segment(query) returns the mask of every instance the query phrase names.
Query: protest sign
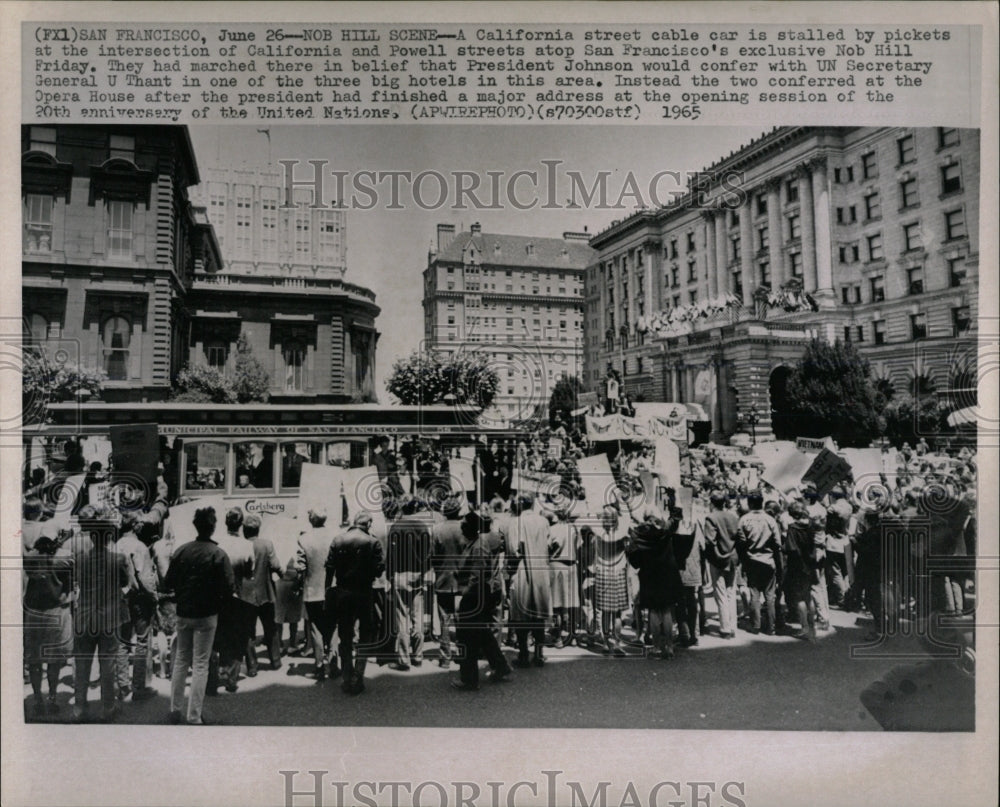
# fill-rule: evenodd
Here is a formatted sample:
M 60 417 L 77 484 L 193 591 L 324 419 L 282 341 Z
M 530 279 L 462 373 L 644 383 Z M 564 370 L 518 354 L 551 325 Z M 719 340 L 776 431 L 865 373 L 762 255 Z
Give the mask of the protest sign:
M 802 481 L 814 483 L 818 496 L 823 496 L 830 492 L 837 483 L 849 477 L 851 472 L 851 466 L 844 458 L 839 456 L 828 449 L 824 448 L 812 461 L 811 465 L 802 477 Z
M 196 539 L 197 533 L 193 524 L 193 520 L 197 510 L 210 507 L 214 509 L 217 519 L 216 536 L 225 532 L 224 520 L 226 509 L 226 504 L 222 494 L 206 496 L 200 496 L 184 503 L 171 506 L 169 513 L 169 524 L 174 536 L 176 545 L 180 545 Z
M 658 437 L 655 443 L 655 463 L 653 471 L 659 478 L 659 483 L 665 487 L 679 488 L 680 484 L 680 463 L 678 446 L 672 439 Z
M 770 454 L 761 458 L 764 468 L 761 478 L 781 493 L 787 493 L 801 484 L 803 476 L 809 469 L 815 459 L 814 455 L 807 454 L 797 451 L 793 446 L 791 452 Z
M 297 515 L 300 523 L 308 524 L 307 515 L 309 510 L 327 514 L 329 526 L 336 527 L 340 525 L 343 517 L 342 498 L 341 494 L 346 471 L 343 467 L 304 462 L 301 467 L 300 485 L 298 499 Z
M 558 474 L 554 474 L 515 469 L 512 476 L 512 489 L 537 496 L 558 496 L 561 478 Z
M 151 504 L 155 496 L 159 457 L 159 438 L 157 425 L 152 423 L 126 426 L 111 426 L 109 430 L 112 448 L 113 466 L 112 483 L 126 482 L 138 491 L 144 485 L 145 504 Z
M 476 487 L 474 469 L 472 460 L 461 457 L 457 458 L 452 458 L 449 462 L 449 467 L 451 482 L 451 491 L 458 492 L 474 491 Z

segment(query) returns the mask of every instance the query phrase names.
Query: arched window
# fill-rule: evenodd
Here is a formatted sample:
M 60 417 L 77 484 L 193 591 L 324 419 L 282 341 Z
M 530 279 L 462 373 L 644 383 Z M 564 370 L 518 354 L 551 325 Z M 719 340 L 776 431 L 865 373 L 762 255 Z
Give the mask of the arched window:
M 48 321 L 43 315 L 36 313 L 26 314 L 23 320 L 23 340 L 25 346 L 38 346 L 42 344 L 46 341 L 48 334 Z
M 129 349 L 131 338 L 131 322 L 125 317 L 116 315 L 105 320 L 102 330 L 103 368 L 109 380 L 114 381 L 127 380 L 129 365 Z
M 282 351 L 285 367 L 285 380 L 284 387 L 285 391 L 299 392 L 305 390 L 305 377 L 306 349 L 304 345 L 296 339 L 283 345 Z

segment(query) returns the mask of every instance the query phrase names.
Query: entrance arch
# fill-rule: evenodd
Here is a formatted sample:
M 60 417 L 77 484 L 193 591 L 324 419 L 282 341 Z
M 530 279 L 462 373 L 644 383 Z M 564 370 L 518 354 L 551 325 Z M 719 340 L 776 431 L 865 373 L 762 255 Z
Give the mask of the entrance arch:
M 787 386 L 793 370 L 786 365 L 780 365 L 771 372 L 769 379 L 769 388 L 771 425 L 775 440 L 787 440 L 796 438 L 796 431 L 788 395 Z

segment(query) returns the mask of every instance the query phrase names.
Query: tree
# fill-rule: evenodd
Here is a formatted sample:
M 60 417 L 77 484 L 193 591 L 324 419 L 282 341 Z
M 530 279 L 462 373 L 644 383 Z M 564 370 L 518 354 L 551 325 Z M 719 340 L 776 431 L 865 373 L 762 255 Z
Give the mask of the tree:
M 844 343 L 839 340 L 832 344 L 819 339 L 812 339 L 788 381 L 787 392 L 792 419 L 797 436 L 814 437 L 831 436 L 842 447 L 865 447 L 881 433 L 883 425 L 880 416 L 885 403 L 884 398 L 876 391 L 869 364 L 850 343 Z
M 553 387 L 549 402 L 548 413 L 550 424 L 554 426 L 557 414 L 566 423 L 570 423 L 572 411 L 578 408 L 578 396 L 584 390 L 580 378 L 563 373 Z
M 444 403 L 470 404 L 484 410 L 491 405 L 499 388 L 499 375 L 490 365 L 487 355 L 475 353 L 459 353 L 450 357 L 431 351 L 415 351 L 408 356 L 395 362 L 387 383 L 387 390 L 403 405 L 428 405 Z
M 232 382 L 223 375 L 218 369 L 205 366 L 197 365 L 195 366 L 185 366 L 179 373 L 175 381 L 175 388 L 172 400 L 184 402 L 196 402 L 229 404 L 237 402 L 236 392 Z
M 269 397 L 270 378 L 263 365 L 252 353 L 252 347 L 246 334 L 241 334 L 237 341 L 232 373 L 228 376 L 218 369 L 199 365 L 186 365 L 178 374 L 171 399 L 176 401 L 230 404 L 235 403 L 266 402 Z
M 266 402 L 269 398 L 270 375 L 259 360 L 253 355 L 252 346 L 246 333 L 241 333 L 237 341 L 233 375 L 233 385 L 238 403 L 259 402 Z
M 26 351 L 23 357 L 22 376 L 22 416 L 25 423 L 37 422 L 42 418 L 44 407 L 49 403 L 76 401 L 99 400 L 106 377 L 102 371 L 85 369 L 74 363 L 57 363 L 51 360 L 40 350 Z
M 885 436 L 893 445 L 900 447 L 905 441 L 913 445 L 922 437 L 934 444 L 936 436 L 945 424 L 950 408 L 936 395 L 922 395 L 915 398 L 909 395 L 904 395 L 891 401 L 886 407 L 884 414 L 885 428 Z

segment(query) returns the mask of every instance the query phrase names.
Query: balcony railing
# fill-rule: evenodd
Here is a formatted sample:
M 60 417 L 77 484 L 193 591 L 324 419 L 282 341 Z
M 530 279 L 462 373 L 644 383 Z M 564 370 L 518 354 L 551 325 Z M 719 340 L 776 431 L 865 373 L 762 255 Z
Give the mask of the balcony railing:
M 330 278 L 314 278 L 267 276 L 231 273 L 195 273 L 194 278 L 195 286 L 212 287 L 228 287 L 236 289 L 262 289 L 281 291 L 327 293 L 341 292 L 359 296 L 375 303 L 375 293 L 364 287 Z

